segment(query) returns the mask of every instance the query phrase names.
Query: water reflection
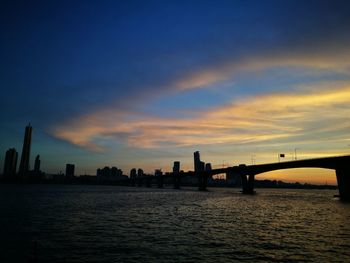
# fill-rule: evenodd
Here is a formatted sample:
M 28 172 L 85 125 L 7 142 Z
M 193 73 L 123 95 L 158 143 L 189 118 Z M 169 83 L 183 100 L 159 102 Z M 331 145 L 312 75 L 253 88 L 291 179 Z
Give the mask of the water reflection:
M 237 189 L 212 189 L 208 192 L 199 192 L 194 189 L 188 189 L 179 191 L 170 189 L 148 189 L 99 186 L 1 186 L 0 202 L 3 213 L 0 218 L 1 228 L 1 245 L 5 252 L 1 254 L 0 262 L 15 261 L 25 262 L 31 258 L 35 258 L 35 252 L 40 262 L 141 262 L 189 262 L 266 261 L 306 261 L 310 262 L 329 261 L 350 261 L 350 227 L 348 223 L 350 218 L 350 205 L 331 198 L 336 191 L 318 190 L 273 190 L 259 189 L 259 194 L 252 196 L 240 195 Z

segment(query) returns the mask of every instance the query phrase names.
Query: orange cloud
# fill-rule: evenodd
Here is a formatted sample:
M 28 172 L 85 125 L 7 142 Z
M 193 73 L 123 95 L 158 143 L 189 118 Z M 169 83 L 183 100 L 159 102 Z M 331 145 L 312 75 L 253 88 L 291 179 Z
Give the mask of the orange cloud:
M 329 144 L 336 141 L 349 140 L 350 125 L 347 120 L 350 113 L 350 87 L 346 86 L 331 90 L 315 92 L 312 88 L 307 93 L 305 90 L 293 93 L 275 93 L 252 97 L 195 115 L 189 115 L 187 119 L 175 118 L 164 118 L 127 112 L 114 113 L 113 109 L 96 112 L 79 118 L 53 128 L 52 132 L 54 136 L 80 146 L 93 150 L 103 150 L 102 145 L 98 144 L 100 139 L 114 139 L 133 147 L 144 148 L 154 148 L 168 146 L 175 147 L 199 145 L 222 145 L 226 144 L 251 145 L 266 142 L 270 144 L 297 143 L 318 143 L 325 140 Z

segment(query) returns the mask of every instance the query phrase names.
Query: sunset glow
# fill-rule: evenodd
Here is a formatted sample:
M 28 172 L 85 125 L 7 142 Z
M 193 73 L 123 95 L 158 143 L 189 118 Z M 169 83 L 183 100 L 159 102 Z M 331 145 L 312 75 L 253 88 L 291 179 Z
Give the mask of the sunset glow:
M 250 164 L 253 158 L 257 163 L 276 162 L 279 153 L 286 153 L 286 159 L 323 157 L 350 154 L 350 49 L 348 4 L 342 2 L 338 6 L 321 2 L 316 4 L 297 2 L 265 3 L 263 12 L 260 2 L 237 3 L 233 1 L 176 3 L 158 2 L 145 2 L 133 5 L 126 2 L 107 2 L 100 4 L 92 2 L 81 5 L 55 2 L 43 4 L 4 6 L 6 27 L 2 32 L 7 39 L 1 43 L 3 53 L 1 87 L 4 87 L 1 115 L 1 152 L 11 147 L 20 148 L 22 127 L 30 121 L 33 125 L 33 150 L 43 156 L 43 169 L 51 173 L 57 173 L 65 163 L 74 162 L 79 173 L 95 174 L 97 168 L 107 165 L 120 167 L 127 175 L 132 167 L 141 167 L 151 174 L 156 169 L 171 170 L 173 161 L 180 160 L 183 170 L 193 170 L 192 153 L 198 150 L 206 161 L 218 167 L 243 163 Z M 281 180 L 335 184 L 334 170 L 296 170 L 262 174 L 261 178 L 281 178 Z

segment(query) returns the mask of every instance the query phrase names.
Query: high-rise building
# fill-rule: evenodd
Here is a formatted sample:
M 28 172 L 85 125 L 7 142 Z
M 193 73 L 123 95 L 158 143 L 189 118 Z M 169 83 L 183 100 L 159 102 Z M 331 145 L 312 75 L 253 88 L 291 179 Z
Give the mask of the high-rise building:
M 173 173 L 179 173 L 180 171 L 180 162 L 179 161 L 175 161 L 173 167 Z
M 140 168 L 137 170 L 137 175 L 138 177 L 142 177 L 144 174 L 143 170 Z
M 41 163 L 40 159 L 40 155 L 37 155 L 35 159 L 34 167 L 34 171 L 35 173 L 39 173 L 40 171 L 40 163 Z
M 195 151 L 197 152 L 194 152 L 194 170 L 197 171 L 198 171 L 200 160 L 200 155 L 199 151 Z
M 19 172 L 20 176 L 24 176 L 28 174 L 29 168 L 30 150 L 31 144 L 31 140 L 32 128 L 30 124 L 27 125 L 25 129 L 25 132 L 23 144 L 21 159 L 19 168 Z
M 132 168 L 130 172 L 130 178 L 136 178 L 137 174 L 136 168 Z
M 205 166 L 205 171 L 211 171 L 212 169 L 211 163 L 206 163 Z
M 194 152 L 194 167 L 195 171 L 204 171 L 204 164 L 205 166 L 204 161 L 203 163 L 200 159 L 200 155 L 199 151 L 195 151 L 197 152 Z
M 16 173 L 17 164 L 18 154 L 15 148 L 11 148 L 6 151 L 5 161 L 4 166 L 3 175 L 7 177 L 14 176 Z
M 75 165 L 73 164 L 66 164 L 66 177 L 73 178 L 71 177 L 75 177 L 74 176 Z

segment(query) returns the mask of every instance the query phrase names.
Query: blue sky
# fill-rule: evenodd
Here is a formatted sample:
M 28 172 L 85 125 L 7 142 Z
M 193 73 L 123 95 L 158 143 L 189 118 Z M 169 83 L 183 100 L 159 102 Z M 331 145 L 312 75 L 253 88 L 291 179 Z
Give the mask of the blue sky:
M 350 4 L 346 1 L 30 1 L 2 1 L 0 5 L 1 62 L 0 85 L 2 93 L 0 132 L 1 166 L 6 148 L 15 147 L 20 153 L 24 127 L 30 121 L 33 126 L 32 160 L 35 154 L 41 154 L 43 170 L 52 173 L 62 170 L 67 162 L 76 163 L 78 173 L 94 173 L 98 167 L 115 165 L 127 172 L 133 167 L 141 167 L 150 172 L 157 168 L 170 169 L 174 160 L 182 160 L 183 170 L 192 169 L 192 153 L 196 150 L 201 151 L 203 159 L 218 166 L 251 162 L 252 156 L 259 163 L 275 161 L 278 153 L 283 152 L 291 159 L 296 147 L 301 158 L 346 154 L 350 152 L 350 127 L 347 123 L 350 101 L 350 49 Z M 309 180 L 310 176 L 302 171 L 298 180 Z M 330 179 L 334 175 L 326 175 L 319 180 Z

